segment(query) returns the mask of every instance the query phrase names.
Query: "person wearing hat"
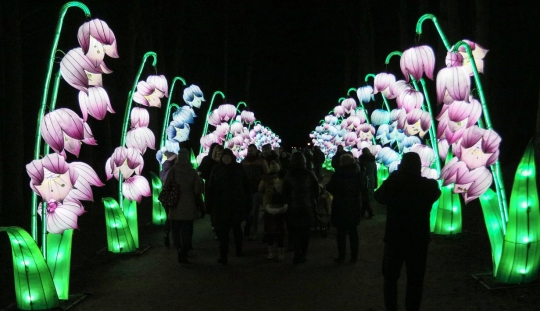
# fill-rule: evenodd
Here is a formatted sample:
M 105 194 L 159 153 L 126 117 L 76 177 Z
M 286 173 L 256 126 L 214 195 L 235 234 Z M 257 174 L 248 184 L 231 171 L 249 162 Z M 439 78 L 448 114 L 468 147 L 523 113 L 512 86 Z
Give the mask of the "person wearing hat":
M 276 258 L 276 243 L 278 250 L 277 258 L 281 263 L 284 259 L 284 245 L 285 223 L 285 214 L 287 207 L 282 198 L 282 181 L 279 177 L 279 173 L 281 169 L 277 161 L 273 160 L 269 163 L 269 176 L 261 181 L 259 185 L 259 191 L 263 196 L 263 206 L 265 211 L 264 216 L 264 232 L 267 237 L 268 251 L 267 259 L 271 259 Z
M 350 249 L 350 263 L 356 263 L 358 256 L 359 240 L 357 228 L 360 220 L 361 198 L 361 193 L 364 186 L 364 178 L 354 158 L 351 154 L 346 153 L 341 155 L 340 160 L 340 165 L 330 179 L 326 187 L 327 191 L 333 195 L 331 218 L 332 222 L 337 230 L 337 235 L 336 239 L 338 251 L 338 258 L 334 261 L 340 263 L 344 262 L 346 250 L 346 235 L 349 235 Z
M 190 161 L 190 152 L 184 148 L 179 151 L 176 162 L 169 173 L 166 183 L 168 184 L 170 178 L 174 178 L 174 182 L 180 187 L 180 194 L 178 204 L 169 210 L 168 217 L 170 219 L 171 233 L 173 241 L 178 253 L 178 261 L 181 263 L 189 263 L 187 257 L 189 251 L 192 247 L 193 224 L 194 220 L 200 218 L 201 215 L 196 203 L 196 196 L 200 194 L 202 190 L 199 176 L 193 167 Z
M 437 181 L 421 176 L 421 161 L 419 155 L 413 151 L 404 154 L 398 169 L 389 176 L 375 192 L 375 200 L 387 206 L 387 210 L 382 269 L 384 280 L 384 299 L 386 310 L 397 310 L 397 285 L 402 265 L 406 264 L 407 284 L 405 304 L 407 310 L 419 310 L 422 298 L 423 284 L 426 266 L 428 245 L 430 241 L 430 213 L 432 206 L 437 200 L 441 193 Z

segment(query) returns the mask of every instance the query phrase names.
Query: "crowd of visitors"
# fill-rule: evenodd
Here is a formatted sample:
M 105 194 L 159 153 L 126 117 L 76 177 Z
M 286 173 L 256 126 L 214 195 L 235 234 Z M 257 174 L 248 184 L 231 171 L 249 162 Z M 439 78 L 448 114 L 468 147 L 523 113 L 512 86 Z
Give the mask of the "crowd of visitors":
M 243 240 L 260 240 L 268 245 L 267 259 L 284 262 L 287 244 L 289 250 L 294 251 L 293 264 L 306 263 L 311 230 L 321 222 L 321 210 L 326 210 L 332 226 L 336 228 L 337 264 L 343 263 L 346 258 L 348 236 L 349 246 L 349 262 L 354 263 L 358 261 L 359 245 L 358 226 L 361 218 L 371 219 L 374 215 L 371 204 L 374 200 L 387 206 L 384 255 L 382 266 L 386 310 L 395 310 L 397 305 L 397 283 L 402 265 L 407 267 L 407 291 L 406 300 L 407 310 L 418 310 L 420 305 L 430 232 L 429 216 L 433 203 L 438 199 L 440 192 L 436 181 L 422 177 L 419 155 L 412 152 L 404 154 L 401 164 L 378 188 L 377 181 L 377 166 L 374 156 L 367 147 L 363 149 L 360 157 L 356 158 L 340 145 L 330 163 L 335 172 L 322 169 L 326 158 L 319 148 L 292 149 L 290 153 L 283 150 L 273 150 L 270 145 L 263 145 L 260 152 L 254 144 L 248 147 L 247 156 L 239 163 L 232 151 L 214 143 L 195 171 L 189 160 L 189 152 L 185 147 L 177 154 L 165 153 L 167 160 L 163 163 L 160 175 L 163 184 L 167 185 L 174 181 L 180 189 L 180 198 L 177 205 L 167 210 L 168 220 L 165 226 L 165 245 L 169 248 L 169 233 L 178 252 L 178 262 L 188 264 L 188 254 L 192 246 L 193 222 L 206 214 L 210 214 L 212 227 L 219 242 L 219 254 L 218 263 L 227 265 L 231 230 L 237 256 L 243 256 Z M 259 236 L 259 225 L 263 226 L 263 236 Z M 328 203 L 332 205 L 321 209 L 321 203 Z

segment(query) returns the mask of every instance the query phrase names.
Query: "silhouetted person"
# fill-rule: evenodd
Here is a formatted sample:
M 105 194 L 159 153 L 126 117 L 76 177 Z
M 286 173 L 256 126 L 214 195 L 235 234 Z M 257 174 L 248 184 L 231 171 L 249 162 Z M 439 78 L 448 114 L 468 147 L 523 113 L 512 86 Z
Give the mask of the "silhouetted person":
M 363 195 L 361 214 L 362 218 L 367 213 L 368 218 L 372 218 L 374 215 L 373 210 L 371 206 L 371 201 L 373 200 L 374 190 L 377 186 L 377 166 L 375 160 L 375 156 L 371 152 L 369 148 L 363 148 L 362 153 L 359 158 L 359 163 L 361 170 L 366 176 L 366 185 L 367 195 Z
M 260 181 L 269 173 L 268 166 L 266 162 L 259 153 L 255 144 L 248 145 L 247 155 L 241 163 L 243 165 L 248 178 L 251 191 L 252 201 L 252 205 L 250 215 L 247 216 L 246 223 L 244 229 L 244 236 L 248 236 L 248 240 L 255 240 L 258 229 L 259 212 L 260 212 L 262 204 L 262 195 L 259 193 L 258 188 Z
M 333 223 L 337 230 L 337 235 L 336 239 L 338 250 L 338 257 L 335 262 L 340 263 L 344 262 L 346 250 L 346 235 L 349 235 L 350 249 L 350 262 L 354 263 L 357 262 L 359 242 L 357 227 L 360 221 L 361 197 L 362 188 L 365 188 L 363 175 L 360 171 L 353 156 L 349 154 L 343 154 L 340 159 L 340 166 L 335 172 L 326 186 L 326 188 L 333 196 L 331 218 Z
M 322 181 L 323 176 L 322 175 L 322 166 L 325 160 L 325 154 L 320 150 L 320 146 L 314 146 L 313 151 L 313 170 L 317 178 L 318 178 L 319 182 Z
M 251 193 L 248 179 L 243 166 L 237 162 L 233 153 L 229 148 L 222 151 L 221 162 L 213 168 L 208 184 L 207 195 L 207 204 L 213 212 L 212 222 L 220 244 L 220 257 L 217 263 L 227 264 L 228 260 L 229 235 L 232 228 L 237 256 L 242 256 L 242 237 L 241 222 L 245 216 L 245 212 L 251 205 Z
M 171 168 L 172 168 L 175 163 L 177 157 L 176 153 L 165 151 L 163 155 L 167 158 L 162 164 L 161 170 L 159 174 L 162 185 L 164 185 Z M 169 235 L 170 231 L 170 221 L 168 216 L 169 212 L 169 208 L 164 206 L 165 211 L 165 215 L 167 215 L 164 225 L 164 245 L 168 248 L 170 245 Z
M 288 170 L 290 161 L 290 154 L 285 151 L 281 151 L 280 157 L 280 161 L 281 167 L 283 170 Z
M 175 207 L 171 207 L 168 214 L 170 221 L 171 233 L 173 241 L 178 253 L 178 262 L 183 263 L 189 263 L 187 258 L 189 250 L 192 249 L 193 223 L 195 219 L 201 218 L 201 214 L 196 203 L 196 196 L 200 194 L 202 190 L 199 177 L 192 165 L 190 161 L 190 152 L 186 149 L 181 149 L 178 154 L 176 162 L 173 166 L 166 182 L 170 183 L 173 176 L 175 182 L 180 188 L 180 195 L 178 203 Z
M 289 170 L 283 181 L 283 197 L 285 202 L 288 206 L 287 215 L 287 219 L 288 231 L 293 248 L 295 252 L 293 262 L 295 264 L 306 262 L 306 257 L 309 241 L 311 224 L 312 218 L 315 212 L 317 201 L 319 194 L 319 184 L 313 172 L 306 169 L 306 164 L 304 155 L 298 151 L 292 154 Z
M 335 171 L 340 165 L 340 159 L 341 155 L 345 153 L 345 151 L 343 145 L 339 145 L 338 144 L 336 153 L 334 155 L 331 160 L 331 165 L 334 169 Z
M 397 284 L 403 263 L 405 263 L 407 275 L 406 310 L 419 310 L 422 297 L 423 283 L 426 265 L 428 244 L 430 240 L 430 212 L 433 204 L 439 197 L 441 193 L 436 180 L 426 178 L 421 176 L 421 163 L 419 155 L 413 152 L 404 153 L 400 166 L 397 171 L 393 172 L 375 193 L 375 198 L 379 203 L 387 205 L 387 214 L 384 240 L 385 244 L 382 268 L 384 279 L 384 297 L 386 310 L 397 310 Z

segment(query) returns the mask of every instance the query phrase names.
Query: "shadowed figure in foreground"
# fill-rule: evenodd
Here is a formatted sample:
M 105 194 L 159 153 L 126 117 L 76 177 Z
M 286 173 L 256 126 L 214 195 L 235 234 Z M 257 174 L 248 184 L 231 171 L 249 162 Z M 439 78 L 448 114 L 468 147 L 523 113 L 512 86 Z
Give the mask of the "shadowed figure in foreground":
M 403 263 L 405 263 L 407 276 L 406 304 L 406 311 L 419 310 L 422 297 L 423 285 L 427 256 L 427 250 L 430 239 L 430 212 L 433 204 L 439 197 L 441 193 L 436 180 L 426 178 L 421 176 L 421 160 L 416 152 L 405 153 L 397 171 L 393 172 L 375 193 L 375 198 L 379 203 L 387 205 L 387 214 L 384 240 L 385 244 L 383 258 L 382 271 L 384 278 L 384 298 L 386 310 L 397 310 L 397 283 Z

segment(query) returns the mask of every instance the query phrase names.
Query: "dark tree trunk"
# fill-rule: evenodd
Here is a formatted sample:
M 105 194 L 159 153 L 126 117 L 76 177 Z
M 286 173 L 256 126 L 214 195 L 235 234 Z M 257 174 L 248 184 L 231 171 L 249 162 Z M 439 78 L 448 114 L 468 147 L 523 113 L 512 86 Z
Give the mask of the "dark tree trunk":
M 3 98 L 9 100 L 3 104 L 3 113 L 7 116 L 2 123 L 2 142 L 3 148 L 2 163 L 10 163 L 2 168 L 2 185 L 9 187 L 9 192 L 2 191 L 7 194 L 2 196 L 3 216 L 7 217 L 7 221 L 16 222 L 24 217 L 27 213 L 29 202 L 24 201 L 23 189 L 29 185 L 25 172 L 24 153 L 23 101 L 22 60 L 21 23 L 19 0 L 2 2 L 2 19 L 5 33 L 2 37 L 5 44 L 3 54 L 8 61 L 8 65 L 2 70 L 4 79 L 2 85 L 5 92 Z

